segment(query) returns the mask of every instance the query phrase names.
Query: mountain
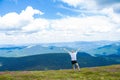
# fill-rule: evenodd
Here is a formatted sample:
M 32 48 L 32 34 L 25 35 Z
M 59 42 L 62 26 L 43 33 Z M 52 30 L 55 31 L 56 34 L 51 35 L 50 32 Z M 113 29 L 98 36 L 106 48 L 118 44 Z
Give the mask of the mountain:
M 77 41 L 75 42 L 69 42 L 57 43 L 43 44 L 41 45 L 48 47 L 46 46 L 50 46 L 53 45 L 51 46 L 62 47 L 67 47 L 75 49 L 80 48 L 82 49 L 80 50 L 87 51 L 88 51 L 92 49 L 97 49 L 95 48 L 101 47 L 105 45 L 110 45 L 108 44 L 116 43 L 116 41 Z M 117 42 L 119 42 L 118 40 Z M 86 47 L 87 47 L 87 48 L 86 49 Z
M 115 54 L 120 55 L 120 42 L 116 43 L 115 43 L 107 45 L 100 47 L 97 48 L 90 51 L 88 51 L 96 56 L 98 56 L 105 55 L 103 56 L 108 55 Z
M 29 45 L 27 46 L 20 46 L 8 47 L 4 47 L 0 48 L 0 56 L 3 57 L 20 57 L 33 55 L 40 54 L 54 53 L 62 53 L 66 52 L 62 49 L 64 48 L 52 46 L 45 47 L 40 45 Z
M 14 58 L 16 57 L 10 57 L 6 58 L 4 57 L 0 57 L 0 71 L 8 71 L 23 70 L 51 70 L 66 69 L 70 69 L 71 67 L 71 62 L 69 54 L 63 53 L 53 53 L 51 54 L 42 54 L 29 56 Z M 106 59 L 106 57 L 94 57 L 84 52 L 79 52 L 77 56 L 78 58 L 78 62 L 80 65 L 80 67 L 89 67 L 102 66 L 114 64 L 120 64 L 120 55 L 117 59 L 117 60 L 113 57 L 109 57 L 108 55 Z
M 119 42 L 109 41 L 97 41 L 89 42 L 81 41 L 77 42 L 77 41 L 75 42 L 69 42 L 55 43 L 51 43 L 37 44 L 33 44 L 17 45 L 11 45 L 5 46 L 7 45 L 0 46 L 0 56 L 3 57 L 20 57 L 33 55 L 40 54 L 55 53 L 65 53 L 65 51 L 61 48 L 66 48 L 70 50 L 72 49 L 76 50 L 78 48 L 82 49 L 79 51 L 89 53 L 91 55 L 97 54 L 99 50 L 102 51 L 99 49 L 100 50 L 96 49 L 107 45 L 109 45 L 114 43 L 118 43 Z M 109 53 L 109 50 L 108 51 Z

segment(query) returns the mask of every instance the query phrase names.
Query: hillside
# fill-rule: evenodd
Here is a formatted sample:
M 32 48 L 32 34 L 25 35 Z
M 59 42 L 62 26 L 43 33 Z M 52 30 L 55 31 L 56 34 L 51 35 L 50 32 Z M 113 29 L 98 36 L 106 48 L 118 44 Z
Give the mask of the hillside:
M 16 71 L 10 72 L 8 71 L 4 72 L 0 72 L 0 80 L 119 80 L 120 78 L 120 65 L 113 65 L 111 66 L 100 67 L 88 68 L 82 68 L 80 72 L 71 70 L 70 69 L 68 70 L 56 70 L 40 71 Z
M 9 71 L 24 70 L 52 70 L 67 69 L 71 69 L 71 62 L 69 54 L 65 53 L 50 53 L 52 54 L 48 53 L 50 54 L 43 54 L 30 56 L 15 58 L 14 57 L 8 58 L 4 57 L 0 57 L 0 71 Z M 78 63 L 79 63 L 81 67 L 91 67 L 102 66 L 116 64 L 120 64 L 120 56 L 110 55 L 112 56 L 105 56 L 105 57 L 103 56 L 95 57 L 88 54 L 84 52 L 79 52 L 77 56 L 78 58 Z

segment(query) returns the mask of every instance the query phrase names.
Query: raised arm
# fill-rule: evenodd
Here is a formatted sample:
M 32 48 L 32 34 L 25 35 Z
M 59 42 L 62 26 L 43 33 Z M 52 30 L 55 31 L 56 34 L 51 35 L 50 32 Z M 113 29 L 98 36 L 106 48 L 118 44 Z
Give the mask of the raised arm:
M 79 47 L 76 51 L 76 54 L 79 50 L 80 52 L 80 48 Z
M 65 48 L 62 49 L 69 53 L 71 52 Z

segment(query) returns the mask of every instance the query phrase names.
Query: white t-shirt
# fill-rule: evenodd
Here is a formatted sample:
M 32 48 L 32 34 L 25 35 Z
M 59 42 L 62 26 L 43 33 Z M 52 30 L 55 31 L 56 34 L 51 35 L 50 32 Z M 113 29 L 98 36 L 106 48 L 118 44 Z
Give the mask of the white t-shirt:
M 69 52 L 69 54 L 71 57 L 71 59 L 72 61 L 77 60 L 77 52 Z

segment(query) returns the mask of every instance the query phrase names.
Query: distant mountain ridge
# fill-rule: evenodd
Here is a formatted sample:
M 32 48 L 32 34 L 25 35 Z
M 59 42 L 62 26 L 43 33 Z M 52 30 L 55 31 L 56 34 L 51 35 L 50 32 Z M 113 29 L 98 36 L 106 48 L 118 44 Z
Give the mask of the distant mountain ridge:
M 97 56 L 98 55 L 112 55 L 113 54 L 120 55 L 120 42 L 116 43 L 115 43 L 107 45 L 100 47 L 99 47 L 95 49 L 90 51 L 90 53 L 92 53 Z
M 93 56 L 97 54 L 101 54 L 100 55 L 104 53 L 105 52 L 100 51 L 103 50 L 108 47 L 106 46 L 108 45 L 117 44 L 117 43 L 119 44 L 120 42 L 118 41 L 97 41 L 89 42 L 81 41 L 79 42 L 72 42 L 58 43 L 54 43 L 38 44 L 34 44 L 26 45 L 16 46 L 18 45 L 14 46 L 0 46 L 0 56 L 3 57 L 20 57 L 34 55 L 40 54 L 55 53 L 64 53 L 66 52 L 62 49 L 65 48 L 66 48 L 70 50 L 72 49 L 76 50 L 78 48 L 82 49 L 79 51 L 84 52 L 86 52 Z M 108 49 L 105 49 L 109 52 L 112 52 Z M 112 50 L 114 50 L 114 47 L 111 47 Z M 108 52 L 107 54 L 109 54 Z M 100 49 L 101 48 L 103 49 Z
M 15 46 L 13 47 L 1 47 L 0 50 L 11 50 L 22 49 L 26 47 L 24 46 Z

